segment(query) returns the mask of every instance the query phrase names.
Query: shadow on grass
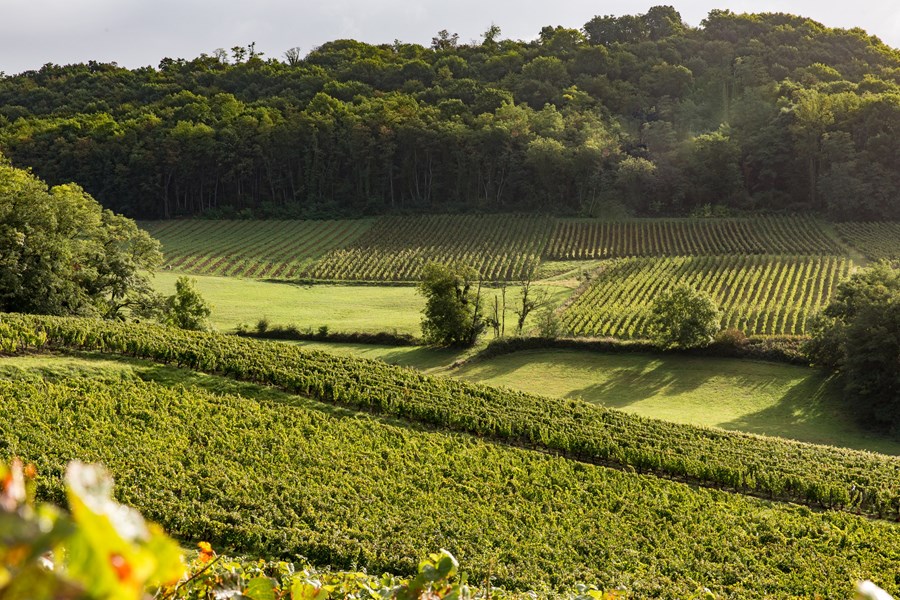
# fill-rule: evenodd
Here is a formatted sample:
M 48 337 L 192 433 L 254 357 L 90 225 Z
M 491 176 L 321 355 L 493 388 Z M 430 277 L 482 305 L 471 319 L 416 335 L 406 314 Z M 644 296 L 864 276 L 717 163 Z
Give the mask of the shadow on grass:
M 462 356 L 466 352 L 458 350 L 426 347 L 417 347 L 413 349 L 397 348 L 378 357 L 385 362 L 395 365 L 413 367 L 418 369 L 425 370 L 447 367 Z
M 585 354 L 578 351 L 564 350 L 525 350 L 478 362 L 460 369 L 456 374 L 464 378 L 475 375 L 480 382 L 504 378 L 508 381 L 521 369 L 527 369 L 527 378 L 541 381 L 541 364 L 547 364 L 547 377 L 556 379 L 563 378 L 576 382 L 592 379 L 597 382 L 564 393 L 566 398 L 576 398 L 614 408 L 622 408 L 654 396 L 683 394 L 695 391 L 717 374 L 714 369 L 683 368 L 683 360 L 673 362 L 664 358 L 634 354 Z M 575 369 L 574 374 L 564 370 L 567 365 Z M 615 361 L 617 366 L 609 368 L 610 361 Z M 585 358 L 594 359 L 589 363 L 585 363 Z M 528 360 L 537 355 L 537 360 Z
M 689 371 L 681 371 L 667 361 L 658 359 L 649 359 L 645 366 L 614 369 L 606 375 L 606 380 L 568 393 L 567 397 L 573 398 L 577 397 L 593 403 L 600 403 L 611 408 L 623 408 L 654 396 L 663 395 L 678 395 L 695 391 L 715 375 L 713 371 L 701 372 L 693 370 Z
M 900 454 L 900 441 L 875 431 L 867 430 L 844 399 L 841 380 L 836 376 L 826 377 L 809 377 L 794 386 L 774 405 L 754 413 L 742 416 L 719 426 L 725 429 L 793 439 L 806 442 L 839 446 L 860 450 L 866 450 L 896 455 Z

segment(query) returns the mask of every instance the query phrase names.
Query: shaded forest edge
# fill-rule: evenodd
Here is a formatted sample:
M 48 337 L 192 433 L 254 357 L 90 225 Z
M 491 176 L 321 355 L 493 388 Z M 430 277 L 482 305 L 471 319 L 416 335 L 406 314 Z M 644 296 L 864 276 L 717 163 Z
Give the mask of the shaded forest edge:
M 330 41 L 302 56 L 296 47 L 279 59 L 262 56 L 252 44 L 187 60 L 166 58 L 157 66 L 129 70 L 110 64 L 46 65 L 39 70 L 0 77 L 0 150 L 18 166 L 28 166 L 52 185 L 75 180 L 107 207 L 137 218 L 170 218 L 180 216 L 313 218 L 393 213 L 466 212 L 543 212 L 601 217 L 730 214 L 752 211 L 813 211 L 838 219 L 900 219 L 900 53 L 859 29 L 830 29 L 809 19 L 785 14 L 745 15 L 714 9 L 697 28 L 686 25 L 673 7 L 656 6 L 639 16 L 595 17 L 579 28 L 545 27 L 532 42 L 503 39 L 499 27 L 491 26 L 478 41 L 466 44 L 447 31 L 439 32 L 430 47 L 401 43 L 372 45 L 352 40 Z

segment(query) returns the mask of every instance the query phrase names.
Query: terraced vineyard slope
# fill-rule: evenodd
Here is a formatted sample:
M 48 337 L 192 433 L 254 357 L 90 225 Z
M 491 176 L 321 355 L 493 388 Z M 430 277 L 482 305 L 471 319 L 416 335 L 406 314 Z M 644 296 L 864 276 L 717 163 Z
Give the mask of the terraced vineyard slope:
M 140 225 L 161 241 L 165 257 L 164 269 L 201 275 L 231 276 L 264 279 L 295 279 L 314 261 L 332 249 L 350 244 L 372 225 L 371 219 L 334 221 L 263 221 L 183 220 L 144 222 Z
M 680 219 L 609 221 L 577 219 L 558 219 L 544 256 L 551 260 L 602 259 L 624 257 L 663 256 L 695 256 L 753 254 L 799 255 L 844 254 L 845 250 L 827 234 L 818 220 L 807 217 L 760 216 L 752 219 Z
M 623 585 L 638 597 L 690 597 L 700 581 L 724 597 L 807 597 L 819 592 L 835 598 L 862 574 L 888 574 L 896 564 L 900 533 L 895 525 L 842 513 L 817 514 L 801 507 L 782 505 L 592 465 L 440 431 L 427 431 L 362 415 L 300 405 L 289 397 L 267 402 L 133 380 L 78 378 L 65 382 L 0 382 L 0 396 L 8 409 L 0 415 L 2 451 L 36 458 L 41 473 L 58 473 L 70 456 L 89 456 L 106 464 L 117 479 L 118 496 L 183 539 L 212 541 L 216 548 L 272 557 L 304 556 L 318 564 L 344 568 L 359 565 L 375 572 L 415 569 L 414 560 L 438 544 L 464 560 L 476 582 L 488 576 L 506 589 L 551 591 L 583 581 L 608 588 Z
M 685 282 L 710 294 L 723 311 L 722 327 L 739 329 L 748 334 L 772 335 L 805 333 L 808 318 L 827 303 L 837 284 L 849 274 L 850 260 L 838 257 L 785 257 L 741 255 L 716 257 L 635 258 L 615 260 L 598 273 L 588 288 L 567 307 L 562 316 L 566 328 L 575 335 L 610 336 L 625 338 L 645 337 L 650 306 L 657 296 L 677 283 Z
M 889 260 L 893 261 L 900 260 L 900 222 L 849 222 L 836 224 L 835 228 L 840 237 L 871 260 Z
M 348 247 L 333 250 L 304 273 L 312 279 L 339 281 L 345 280 L 370 281 L 418 281 L 422 267 L 430 261 L 465 263 L 475 268 L 486 280 L 499 281 L 520 279 L 534 272 L 544 251 L 553 221 L 546 217 L 518 215 L 440 215 L 436 216 L 388 217 L 379 219 L 374 226 Z
M 900 458 L 674 424 L 641 418 L 576 400 L 547 398 L 424 375 L 416 371 L 379 362 L 308 351 L 296 346 L 255 341 L 228 336 L 177 331 L 154 326 L 123 324 L 82 319 L 2 315 L 0 323 L 0 354 L 12 354 L 46 348 L 100 351 L 145 359 L 272 386 L 325 402 L 468 434 L 540 448 L 587 462 L 617 465 L 624 468 L 820 506 L 844 509 L 894 519 L 900 518 Z
M 54 499 L 62 495 L 55 475 L 72 456 L 104 462 L 116 476 L 118 496 L 183 539 L 212 541 L 216 548 L 272 557 L 301 555 L 334 567 L 363 566 L 372 571 L 409 571 L 414 560 L 438 544 L 464 560 L 476 582 L 490 575 L 503 588 L 552 592 L 582 581 L 608 589 L 623 584 L 634 597 L 689 597 L 704 585 L 723 598 L 843 596 L 851 581 L 870 576 L 896 594 L 895 567 L 900 558 L 900 530 L 895 523 L 851 514 L 857 511 L 898 518 L 898 458 L 668 424 L 632 417 L 576 401 L 550 399 L 431 378 L 409 370 L 302 350 L 292 346 L 96 321 L 2 315 L 0 352 L 34 351 L 49 343 L 58 350 L 81 348 L 125 355 L 134 369 L 134 355 L 181 366 L 177 369 L 146 364 L 147 377 L 187 383 L 171 387 L 125 374 L 65 371 L 64 380 L 42 370 L 0 382 L 0 459 L 15 454 L 33 459 L 43 474 L 41 494 Z M 741 495 L 738 490 L 838 509 L 827 512 Z M 211 372 L 216 376 L 180 375 L 189 369 Z

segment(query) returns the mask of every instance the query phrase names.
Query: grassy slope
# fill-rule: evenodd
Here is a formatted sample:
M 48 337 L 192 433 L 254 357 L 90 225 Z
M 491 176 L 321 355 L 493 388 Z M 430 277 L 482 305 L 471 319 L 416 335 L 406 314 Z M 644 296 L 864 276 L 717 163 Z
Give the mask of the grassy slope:
M 186 537 L 199 536 L 252 552 L 309 551 L 338 565 L 358 560 L 374 568 L 399 568 L 438 543 L 456 553 L 478 578 L 489 570 L 504 586 L 556 586 L 584 581 L 610 587 L 623 583 L 639 596 L 687 597 L 703 584 L 725 597 L 780 597 L 842 594 L 856 578 L 872 577 L 892 589 L 889 574 L 897 559 L 897 525 L 833 512 L 818 514 L 806 509 L 624 473 L 488 443 L 466 436 L 423 430 L 369 415 L 357 415 L 269 389 L 142 363 L 62 357 L 27 357 L 0 360 L 0 374 L 33 380 L 71 375 L 87 369 L 87 375 L 138 376 L 167 384 L 183 383 L 266 401 L 260 404 L 235 398 L 194 397 L 190 391 L 160 394 L 151 387 L 125 383 L 94 396 L 89 385 L 74 395 L 44 388 L 10 399 L 17 427 L 6 430 L 12 452 L 39 453 L 42 472 L 52 472 L 72 453 L 108 463 L 118 480 L 122 497 Z M 310 477 L 308 486 L 296 486 L 296 476 Z M 60 448 L 46 446 L 46 439 L 58 439 Z
M 293 324 L 314 329 L 326 324 L 331 331 L 352 332 L 393 332 L 420 335 L 421 312 L 425 302 L 412 286 L 328 285 L 303 285 L 214 276 L 192 276 L 201 294 L 212 306 L 211 323 L 219 331 L 231 331 L 241 322 L 253 327 L 259 319 L 266 317 L 272 325 L 286 325 Z M 157 272 L 154 278 L 154 286 L 158 291 L 167 295 L 174 293 L 175 281 L 182 275 L 170 272 Z M 572 291 L 567 284 L 549 284 L 540 287 L 548 291 L 554 303 L 560 304 Z M 513 328 L 515 316 L 511 310 L 519 296 L 518 288 L 511 286 L 507 292 L 507 328 Z M 482 291 L 486 311 L 498 291 L 491 288 L 486 288 Z
M 451 376 L 482 384 L 505 387 L 539 395 L 582 399 L 635 414 L 674 422 L 782 437 L 808 442 L 900 455 L 900 443 L 865 431 L 853 424 L 853 415 L 841 402 L 840 390 L 835 382 L 813 369 L 790 365 L 740 359 L 630 354 L 606 354 L 574 350 L 538 350 L 518 352 L 468 364 L 458 369 L 448 367 L 463 354 L 447 350 L 306 342 L 304 347 L 345 355 L 384 360 L 389 363 L 418 368 L 431 374 Z

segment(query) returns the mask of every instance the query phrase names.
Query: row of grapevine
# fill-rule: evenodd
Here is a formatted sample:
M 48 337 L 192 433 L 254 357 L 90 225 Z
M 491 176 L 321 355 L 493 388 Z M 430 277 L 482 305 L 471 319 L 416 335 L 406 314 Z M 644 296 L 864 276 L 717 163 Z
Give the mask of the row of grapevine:
M 458 262 L 474 267 L 486 280 L 497 281 L 521 279 L 533 273 L 537 267 L 553 222 L 545 217 L 516 215 L 496 216 L 439 216 L 389 217 L 379 219 L 377 223 L 348 248 L 335 249 L 305 271 L 305 277 L 323 280 L 412 281 L 420 279 L 421 268 L 429 262 Z
M 837 598 L 858 575 L 894 573 L 900 534 L 895 525 L 844 513 L 820 513 L 577 462 L 458 434 L 408 427 L 367 415 L 342 414 L 287 396 L 265 402 L 182 387 L 170 388 L 136 379 L 82 377 L 63 382 L 0 381 L 0 457 L 17 454 L 35 462 L 40 473 L 58 473 L 72 456 L 103 462 L 115 477 L 117 496 L 180 539 L 211 542 L 216 548 L 272 557 L 306 557 L 315 564 L 380 572 L 415 571 L 415 559 L 439 545 L 467 562 L 473 585 L 491 576 L 491 583 L 512 590 L 534 589 L 546 593 L 583 581 L 608 588 L 623 585 L 636 597 L 690 597 L 700 582 L 725 598 L 805 597 L 813 591 Z M 64 494 L 57 479 L 47 478 L 42 492 L 57 499 Z M 306 597 L 325 597 L 316 587 Z
M 213 221 L 189 220 L 185 221 L 146 222 L 141 225 L 162 242 L 165 258 L 164 268 L 195 274 L 263 278 L 291 279 L 296 277 L 316 259 L 332 249 L 349 245 L 371 225 L 372 220 L 320 221 Z
M 835 225 L 835 229 L 841 238 L 851 246 L 855 248 L 871 260 L 884 260 L 895 261 L 900 260 L 900 222 L 848 222 Z
M 693 219 L 635 220 L 614 222 L 519 215 L 432 215 L 349 221 L 181 221 L 147 222 L 142 225 L 163 242 L 165 268 L 195 274 L 287 279 L 305 278 L 334 281 L 382 281 L 405 282 L 418 280 L 422 266 L 430 261 L 465 263 L 475 268 L 489 281 L 518 280 L 534 273 L 541 260 L 578 260 L 649 256 L 698 256 L 764 254 L 807 255 L 844 255 L 844 248 L 827 233 L 819 220 L 808 217 L 760 217 L 753 219 Z
M 684 282 L 711 295 L 723 312 L 722 327 L 739 329 L 748 334 L 771 335 L 800 335 L 806 332 L 808 319 L 825 305 L 838 284 L 849 273 L 850 261 L 840 257 L 786 257 L 742 255 L 662 258 L 633 258 L 614 261 L 599 273 L 587 289 L 568 306 L 562 316 L 565 327 L 574 335 L 607 336 L 626 338 L 646 337 L 646 327 L 651 305 L 658 296 L 676 284 Z
M 385 363 L 307 351 L 302 348 L 214 334 L 194 333 L 147 325 L 133 325 L 81 319 L 3 315 L 8 347 L 21 348 L 36 339 L 57 348 L 100 351 L 137 357 L 272 386 L 320 400 L 440 428 L 520 444 L 527 444 L 587 462 L 618 465 L 626 468 L 818 506 L 857 511 L 892 519 L 900 518 L 900 458 L 648 420 L 576 400 L 545 398 L 508 390 L 496 389 L 445 378 L 436 378 Z
M 690 256 L 746 254 L 841 255 L 845 252 L 826 232 L 819 221 L 810 217 L 787 217 L 764 216 L 751 219 L 685 219 L 606 221 L 575 219 L 559 219 L 544 256 L 551 260 L 570 260 L 649 256 Z

